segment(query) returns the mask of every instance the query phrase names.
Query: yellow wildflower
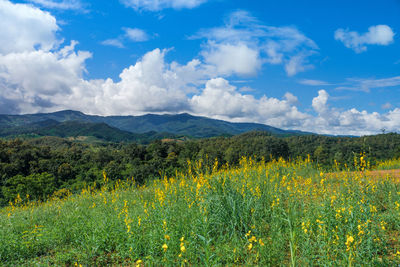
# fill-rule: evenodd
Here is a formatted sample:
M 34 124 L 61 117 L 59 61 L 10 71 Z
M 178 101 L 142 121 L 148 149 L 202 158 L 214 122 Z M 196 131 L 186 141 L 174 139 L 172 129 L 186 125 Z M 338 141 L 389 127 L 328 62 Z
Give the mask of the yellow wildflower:
M 255 236 L 252 236 L 249 240 L 249 242 L 257 242 L 257 240 Z
M 351 245 L 354 241 L 354 238 L 353 237 L 348 235 L 347 238 L 346 243 L 345 243 L 347 247 L 347 250 L 349 250 Z

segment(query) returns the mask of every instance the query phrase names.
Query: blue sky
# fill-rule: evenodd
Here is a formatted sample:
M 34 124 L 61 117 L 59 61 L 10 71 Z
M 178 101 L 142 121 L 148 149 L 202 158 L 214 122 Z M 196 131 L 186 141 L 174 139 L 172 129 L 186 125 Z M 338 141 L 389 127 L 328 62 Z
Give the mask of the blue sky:
M 321 133 L 362 135 L 378 133 L 383 130 L 400 132 L 400 0 L 376 1 L 297 1 L 291 0 L 271 1 L 185 0 L 126 0 L 104 1 L 70 0 L 22 0 L 18 1 L 0 0 L 0 113 L 30 113 L 72 109 L 98 115 L 139 115 L 149 113 L 188 113 L 232 121 L 259 122 L 286 129 L 296 129 Z

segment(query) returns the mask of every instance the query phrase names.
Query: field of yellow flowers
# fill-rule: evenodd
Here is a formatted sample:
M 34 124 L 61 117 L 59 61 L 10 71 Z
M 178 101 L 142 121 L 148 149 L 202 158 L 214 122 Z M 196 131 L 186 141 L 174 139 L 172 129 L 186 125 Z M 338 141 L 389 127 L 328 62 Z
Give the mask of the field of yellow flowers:
M 267 163 L 243 158 L 239 167 L 227 167 L 217 168 L 217 161 L 212 174 L 201 173 L 201 162 L 189 163 L 188 174 L 178 174 L 173 178 L 149 182 L 146 186 L 137 187 L 132 181 L 119 181 L 111 185 L 104 176 L 104 184 L 99 191 L 89 188 L 76 195 L 71 195 L 67 192 L 58 192 L 51 200 L 41 203 L 30 202 L 21 197 L 0 211 L 0 263 L 7 266 L 58 265 L 76 266 L 111 265 L 134 266 L 212 266 L 216 265 L 303 266 L 397 266 L 400 262 L 400 178 L 388 175 L 380 178 L 372 177 L 363 165 L 361 172 L 338 172 L 327 174 L 321 172 L 310 160 L 299 160 L 288 162 L 280 160 Z

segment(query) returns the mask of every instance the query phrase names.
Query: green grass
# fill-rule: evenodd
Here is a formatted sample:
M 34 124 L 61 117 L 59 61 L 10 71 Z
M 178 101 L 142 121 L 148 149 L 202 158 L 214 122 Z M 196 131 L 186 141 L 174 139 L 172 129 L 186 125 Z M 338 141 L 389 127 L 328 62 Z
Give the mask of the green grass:
M 192 167 L 188 173 L 168 180 L 154 181 L 143 187 L 138 188 L 129 181 L 106 186 L 100 191 L 84 190 L 81 194 L 59 199 L 54 198 L 44 203 L 29 203 L 19 200 L 0 211 L 0 261 L 4 266 L 61 265 L 125 265 L 202 266 L 228 265 L 291 266 L 394 266 L 400 263 L 400 244 L 398 239 L 400 228 L 400 188 L 398 178 L 390 177 L 380 180 L 361 174 L 340 173 L 327 177 L 307 162 L 287 162 L 257 163 L 250 160 L 243 160 L 239 168 L 216 171 L 210 175 L 199 173 Z

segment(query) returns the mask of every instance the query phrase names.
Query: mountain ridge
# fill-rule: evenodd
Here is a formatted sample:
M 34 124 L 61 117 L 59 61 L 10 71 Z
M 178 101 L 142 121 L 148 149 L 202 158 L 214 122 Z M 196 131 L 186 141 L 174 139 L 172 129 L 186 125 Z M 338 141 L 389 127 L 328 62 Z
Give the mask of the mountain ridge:
M 78 121 L 96 123 L 103 123 L 123 131 L 138 134 L 144 134 L 149 132 L 168 133 L 176 135 L 198 138 L 204 138 L 225 135 L 235 135 L 250 131 L 260 130 L 268 132 L 272 135 L 280 136 L 297 135 L 305 135 L 310 133 L 293 130 L 285 130 L 259 123 L 233 122 L 208 118 L 209 117 L 196 116 L 186 113 L 157 115 L 159 114 L 147 114 L 139 116 L 110 116 L 88 115 L 79 111 L 69 110 L 64 110 L 50 113 L 42 113 L 18 115 L 12 115 L 0 114 L 0 127 L 18 127 L 47 120 L 52 120 L 60 122 L 73 121 Z
M 87 142 L 129 142 L 148 143 L 154 140 L 169 138 L 177 139 L 181 137 L 168 133 L 161 133 L 153 131 L 142 133 L 133 133 L 110 126 L 103 122 L 98 123 L 82 121 L 76 121 L 72 120 L 61 122 L 51 119 L 45 119 L 47 120 L 33 122 L 25 125 L 8 127 L 0 127 L 0 137 L 10 138 L 17 137 L 42 137 L 49 136 L 80 140 Z

